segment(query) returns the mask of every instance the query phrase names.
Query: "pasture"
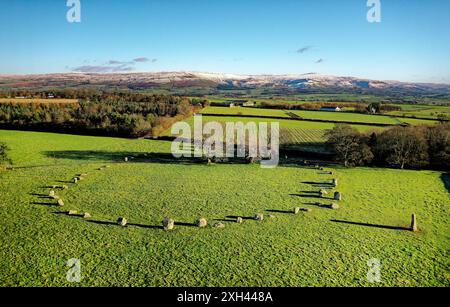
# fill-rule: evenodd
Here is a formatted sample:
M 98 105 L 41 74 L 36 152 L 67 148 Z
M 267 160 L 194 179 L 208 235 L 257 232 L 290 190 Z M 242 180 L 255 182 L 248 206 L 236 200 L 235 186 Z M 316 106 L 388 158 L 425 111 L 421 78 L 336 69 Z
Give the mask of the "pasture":
M 287 161 L 274 170 L 261 169 L 258 165 L 220 164 L 210 166 L 172 159 L 170 153 L 170 142 L 108 138 L 12 131 L 0 131 L 0 139 L 10 146 L 16 169 L 0 173 L 0 199 L 1 215 L 0 286 L 74 286 L 65 279 L 68 269 L 66 262 L 73 257 L 81 260 L 83 286 L 450 286 L 449 259 L 449 187 L 445 185 L 442 172 L 416 171 L 367 168 L 345 169 L 333 166 L 325 167 L 335 173 L 331 176 L 314 168 Z M 339 178 L 338 190 L 344 194 L 338 210 L 316 207 L 315 202 L 332 203 L 331 199 L 322 199 L 315 193 L 334 178 Z M 381 284 L 371 284 L 367 281 L 368 261 L 374 257 L 382 261 Z M 66 203 L 62 208 L 47 198 L 49 185 L 66 184 L 69 189 L 56 192 Z M 176 222 L 174 231 L 165 232 L 161 228 L 164 217 L 172 217 Z M 419 218 L 419 233 L 401 229 L 408 228 L 413 211 Z M 92 219 L 66 215 L 69 210 L 91 213 Z M 192 223 L 201 216 L 208 220 L 209 227 L 200 229 Z M 74 175 L 87 172 L 87 178 L 77 184 L 69 183 Z M 127 228 L 116 225 L 117 217 L 126 217 L 129 221 Z M 314 210 L 294 215 L 292 210 L 297 206 Z M 257 213 L 263 213 L 266 217 L 262 223 L 251 219 Z M 225 223 L 225 229 L 216 229 L 211 226 L 218 222 Z M 236 215 L 244 218 L 244 224 L 235 223 Z M 126 164 L 123 157 L 135 157 Z M 106 164 L 111 168 L 97 170 Z

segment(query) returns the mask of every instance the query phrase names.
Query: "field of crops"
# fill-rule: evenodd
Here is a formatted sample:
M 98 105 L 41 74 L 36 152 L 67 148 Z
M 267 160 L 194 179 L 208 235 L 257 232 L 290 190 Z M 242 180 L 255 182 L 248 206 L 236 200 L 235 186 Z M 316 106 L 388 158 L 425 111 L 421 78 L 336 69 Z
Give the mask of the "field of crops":
M 0 232 L 0 286 L 74 286 L 66 280 L 68 259 L 81 259 L 82 286 L 371 286 L 367 280 L 368 260 L 376 258 L 382 262 L 382 286 L 450 286 L 449 261 L 449 196 L 441 173 L 429 171 L 409 171 L 369 168 L 346 169 L 330 167 L 334 172 L 333 177 L 309 167 L 292 165 L 281 166 L 273 170 L 261 169 L 258 165 L 220 164 L 209 166 L 170 159 L 170 142 L 108 138 L 11 131 L 0 131 L 0 139 L 12 148 L 11 156 L 17 166 L 14 170 L 0 173 Z M 314 195 L 320 185 L 330 181 L 334 177 L 339 179 L 339 191 L 343 193 L 340 210 L 332 210 L 315 206 L 316 201 L 332 202 Z M 48 199 L 49 185 L 68 185 L 68 190 L 56 192 L 65 202 L 64 208 L 57 207 Z M 412 211 L 418 215 L 420 232 L 416 234 L 399 228 L 408 226 Z M 161 221 L 166 215 L 176 219 L 175 231 L 170 232 L 161 231 Z M 253 217 L 257 213 L 264 213 L 266 218 L 261 222 L 248 219 L 240 226 L 231 216 Z M 204 229 L 196 228 L 192 223 L 200 217 L 206 218 L 210 225 Z M 91 220 L 65 214 L 69 210 L 92 214 Z M 78 173 L 87 173 L 86 179 L 75 185 L 69 181 Z M 311 213 L 291 214 L 292 209 L 297 206 L 313 209 Z M 116 226 L 118 216 L 128 217 L 129 227 Z M 226 229 L 215 229 L 212 225 L 219 222 L 225 223 Z M 125 164 L 124 156 L 137 157 Z M 104 165 L 111 166 L 101 172 L 97 169 Z
M 323 130 L 311 130 L 296 128 L 290 128 L 286 129 L 281 129 L 280 138 L 280 144 L 300 144 L 304 143 L 313 144 L 321 143 L 325 142 L 325 135 L 324 137 L 325 131 Z

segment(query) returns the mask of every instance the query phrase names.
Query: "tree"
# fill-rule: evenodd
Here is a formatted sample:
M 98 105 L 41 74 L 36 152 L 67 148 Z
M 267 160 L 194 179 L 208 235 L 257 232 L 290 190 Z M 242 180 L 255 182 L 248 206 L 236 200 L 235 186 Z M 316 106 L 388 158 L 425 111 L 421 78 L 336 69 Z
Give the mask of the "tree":
M 377 144 L 375 150 L 376 155 L 380 160 L 392 165 L 398 166 L 403 170 L 406 166 L 415 167 L 426 166 L 429 162 L 428 149 L 427 139 L 426 141 L 424 130 L 417 127 L 396 127 L 385 131 L 378 137 Z
M 5 143 L 1 143 L 0 141 L 0 165 L 6 163 L 4 162 L 12 163 L 11 159 L 9 158 L 7 153 L 9 150 L 9 149 Z
M 348 125 L 336 125 L 334 129 L 330 130 L 326 135 L 327 139 L 327 143 L 333 150 L 336 155 L 337 160 L 345 165 L 345 167 L 358 166 L 371 162 L 374 156 L 368 144 L 368 138 L 355 129 Z
M 441 124 L 436 126 L 430 127 L 427 130 L 427 134 L 426 136 L 428 144 L 428 152 L 430 159 L 430 164 L 435 167 L 443 167 L 450 170 L 450 124 Z

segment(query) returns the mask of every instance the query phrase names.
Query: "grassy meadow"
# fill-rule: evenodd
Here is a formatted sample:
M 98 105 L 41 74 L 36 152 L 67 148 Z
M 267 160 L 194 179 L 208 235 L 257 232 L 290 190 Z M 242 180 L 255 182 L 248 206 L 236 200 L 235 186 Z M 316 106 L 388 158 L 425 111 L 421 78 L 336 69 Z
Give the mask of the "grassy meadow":
M 258 165 L 220 164 L 210 166 L 171 159 L 170 142 L 108 138 L 12 131 L 0 131 L 0 140 L 9 144 L 15 167 L 13 171 L 0 172 L 0 245 L 0 286 L 75 286 L 66 281 L 67 261 L 72 258 L 81 259 L 82 279 L 80 286 L 373 286 L 367 281 L 368 261 L 375 257 L 382 262 L 382 282 L 378 286 L 450 286 L 449 257 L 450 239 L 449 220 L 450 198 L 441 173 L 430 171 L 416 171 L 367 168 L 346 169 L 338 167 L 328 167 L 336 173 L 331 176 L 312 168 L 285 161 L 276 169 L 261 169 Z M 338 211 L 314 206 L 315 202 L 321 201 L 330 204 L 332 200 L 319 199 L 314 193 L 333 178 L 339 178 L 339 191 L 344 194 Z M 56 192 L 65 202 L 64 208 L 54 206 L 55 202 L 45 198 L 53 184 L 68 186 L 68 190 Z M 162 219 L 168 215 L 177 221 L 173 232 L 165 232 L 160 228 Z M 409 226 L 412 212 L 418 215 L 420 232 L 414 233 L 401 229 Z M 252 217 L 257 213 L 264 213 L 266 218 L 261 222 L 248 219 L 241 225 L 234 222 L 234 216 Z M 205 217 L 210 225 L 203 230 L 191 225 L 199 217 Z M 93 214 L 90 220 L 64 214 L 69 210 Z M 69 182 L 75 175 L 88 172 L 86 179 L 75 185 Z M 295 207 L 310 208 L 313 212 L 296 215 L 289 212 Z M 130 224 L 125 228 L 115 225 L 119 216 L 128 217 Z M 220 221 L 226 224 L 226 229 L 216 229 L 211 226 Z M 124 156 L 137 157 L 125 164 Z M 111 166 L 101 172 L 97 169 L 104 165 Z

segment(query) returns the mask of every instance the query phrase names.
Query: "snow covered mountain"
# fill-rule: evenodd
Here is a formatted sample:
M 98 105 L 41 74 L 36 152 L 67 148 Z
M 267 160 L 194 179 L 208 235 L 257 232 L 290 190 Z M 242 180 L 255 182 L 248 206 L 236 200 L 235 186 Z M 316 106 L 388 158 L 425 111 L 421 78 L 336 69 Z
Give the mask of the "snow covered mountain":
M 381 81 L 349 77 L 341 77 L 322 75 L 312 73 L 295 75 L 245 75 L 199 72 L 151 72 L 149 73 L 119 73 L 109 74 L 77 73 L 30 75 L 0 75 L 0 88 L 6 89 L 10 88 L 24 88 L 33 89 L 45 87 L 62 87 L 103 86 L 124 87 L 132 89 L 146 89 L 167 86 L 174 88 L 184 88 L 189 87 L 226 89 L 253 89 L 262 88 L 300 92 L 381 92 L 409 94 L 450 94 L 450 84 L 409 83 L 394 81 Z

